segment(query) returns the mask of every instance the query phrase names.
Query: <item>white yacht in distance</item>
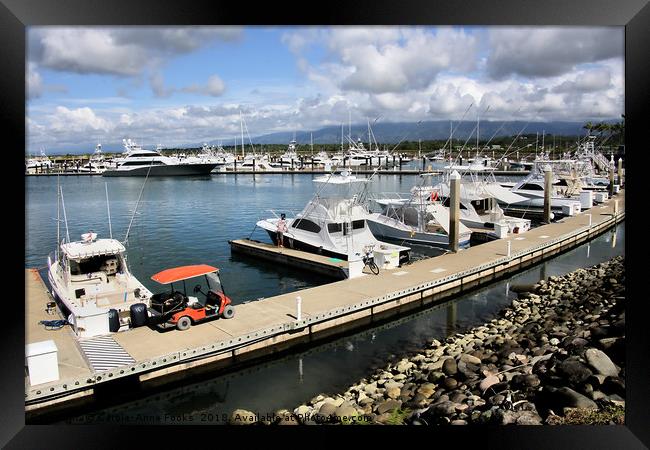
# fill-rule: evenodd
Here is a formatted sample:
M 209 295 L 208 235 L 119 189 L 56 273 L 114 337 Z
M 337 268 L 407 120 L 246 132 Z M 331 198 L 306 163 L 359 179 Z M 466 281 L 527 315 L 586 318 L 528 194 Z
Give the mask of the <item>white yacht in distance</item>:
M 107 170 L 116 168 L 118 164 L 112 161 L 108 161 L 104 156 L 101 149 L 102 148 L 101 144 L 97 144 L 96 149 L 92 156 L 90 158 L 89 162 L 79 168 L 79 172 L 102 173 Z
M 389 267 L 396 267 L 401 263 L 408 261 L 410 248 L 378 241 L 370 230 L 366 221 L 370 214 L 362 203 L 358 201 L 369 180 L 356 178 L 345 171 L 338 175 L 333 174 L 314 179 L 316 190 L 315 195 L 295 218 L 287 218 L 288 231 L 284 235 L 284 246 L 298 249 L 346 260 L 362 253 L 367 246 L 373 246 L 375 254 L 383 253 Z M 273 242 L 277 244 L 277 224 L 279 217 L 257 221 L 257 226 L 267 231 Z
M 295 139 L 295 134 L 294 139 L 289 143 L 287 151 L 279 157 L 279 161 L 282 167 L 289 167 L 287 168 L 295 167 L 295 168 L 299 167 L 300 159 L 297 153 L 296 148 L 297 143 Z
M 217 165 L 217 163 L 196 162 L 179 160 L 178 158 L 163 156 L 159 150 L 146 150 L 130 139 L 124 139 L 123 142 L 125 149 L 124 155 L 120 160 L 116 168 L 104 171 L 102 176 L 167 176 L 196 175 L 208 175 Z

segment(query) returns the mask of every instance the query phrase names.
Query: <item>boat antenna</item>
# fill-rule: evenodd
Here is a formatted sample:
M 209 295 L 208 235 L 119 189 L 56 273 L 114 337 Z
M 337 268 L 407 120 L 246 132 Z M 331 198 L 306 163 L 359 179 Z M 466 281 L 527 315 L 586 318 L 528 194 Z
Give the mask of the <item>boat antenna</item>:
M 123 243 L 126 246 L 128 243 L 128 238 L 132 224 L 136 214 L 138 206 L 142 196 L 144 188 L 150 172 L 151 168 L 153 164 L 153 158 L 151 164 L 149 167 L 147 173 L 137 200 L 136 205 L 131 218 Z
M 68 242 L 70 242 L 69 231 L 68 227 L 67 218 L 65 207 L 64 199 L 62 189 L 62 187 L 60 187 L 60 189 L 61 201 L 63 210 L 64 218 L 66 229 L 66 237 Z
M 111 221 L 110 208 L 108 196 L 107 184 L 105 181 L 105 188 L 107 204 L 108 217 L 109 233 L 111 240 L 112 238 L 112 228 Z
M 244 149 L 243 129 L 243 118 L 241 110 L 240 111 L 240 119 L 241 137 L 242 153 L 242 157 L 244 157 L 245 150 Z

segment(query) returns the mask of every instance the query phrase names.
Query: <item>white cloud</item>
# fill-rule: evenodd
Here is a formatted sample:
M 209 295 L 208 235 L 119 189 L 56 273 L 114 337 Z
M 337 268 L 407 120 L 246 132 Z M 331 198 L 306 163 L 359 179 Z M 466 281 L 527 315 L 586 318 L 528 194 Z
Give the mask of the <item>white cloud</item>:
M 201 47 L 209 45 L 216 41 L 234 41 L 241 37 L 242 29 L 237 27 L 115 27 L 111 28 L 99 27 L 35 27 L 29 32 L 30 59 L 49 69 L 85 74 L 90 73 L 123 76 L 133 76 L 141 74 L 146 68 L 159 66 L 165 58 L 194 51 Z
M 487 71 L 493 78 L 503 78 L 513 74 L 525 77 L 544 77 L 557 76 L 570 71 L 580 64 L 595 62 L 615 57 L 622 58 L 624 53 L 623 27 L 537 27 L 533 28 L 523 27 L 510 28 L 504 27 L 489 28 L 489 56 L 487 62 Z
M 41 96 L 43 92 L 43 84 L 41 75 L 37 72 L 35 64 L 30 62 L 27 66 L 28 72 L 26 75 L 26 88 L 27 98 L 37 98 Z
M 203 95 L 214 96 L 218 96 L 222 95 L 225 89 L 225 85 L 222 79 L 217 75 L 211 75 L 205 85 L 195 84 L 181 89 L 182 91 L 190 93 L 195 93 Z
M 59 106 L 55 108 L 55 113 L 48 116 L 49 122 L 48 129 L 56 133 L 62 133 L 66 134 L 75 133 L 79 133 L 89 131 L 102 131 L 106 132 L 110 130 L 111 126 L 110 121 L 96 115 L 94 111 L 89 107 L 85 107 L 74 109 L 69 109 L 63 106 Z

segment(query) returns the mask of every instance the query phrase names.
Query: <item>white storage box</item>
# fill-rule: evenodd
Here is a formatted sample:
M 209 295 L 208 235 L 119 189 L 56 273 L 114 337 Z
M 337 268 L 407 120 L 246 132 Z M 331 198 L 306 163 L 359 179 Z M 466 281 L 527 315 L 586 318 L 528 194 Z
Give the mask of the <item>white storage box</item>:
M 495 235 L 500 239 L 506 238 L 509 231 L 509 225 L 507 224 L 503 224 L 495 223 L 494 230 Z
M 30 382 L 31 386 L 59 380 L 58 359 L 58 350 L 53 340 L 48 340 L 29 344 L 25 346 L 27 364 Z
M 355 256 L 356 257 L 348 257 L 348 278 L 353 279 L 351 278 L 356 278 L 362 275 L 363 273 L 364 264 L 362 260 Z
M 601 203 L 605 202 L 608 198 L 608 194 L 605 192 L 598 192 L 594 193 L 594 201 Z
M 591 191 L 584 191 L 580 192 L 580 197 L 581 209 L 589 209 L 593 207 L 593 192 Z
M 562 214 L 566 216 L 573 216 L 574 214 L 574 209 L 573 205 L 562 205 Z
M 374 260 L 376 264 L 379 268 L 389 269 L 399 267 L 399 251 L 396 250 L 384 249 L 379 248 L 374 250 Z

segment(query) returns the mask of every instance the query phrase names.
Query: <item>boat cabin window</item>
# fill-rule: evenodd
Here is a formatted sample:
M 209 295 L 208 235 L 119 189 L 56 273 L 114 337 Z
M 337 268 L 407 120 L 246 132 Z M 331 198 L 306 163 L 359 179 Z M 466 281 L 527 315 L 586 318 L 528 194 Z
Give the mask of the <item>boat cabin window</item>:
M 361 219 L 363 220 L 356 220 L 352 222 L 352 228 L 355 229 L 363 229 L 365 225 L 365 220 Z
M 532 184 L 529 183 L 525 184 L 519 189 L 526 190 L 535 190 L 542 191 L 545 189 L 541 186 L 536 184 Z
M 104 272 L 108 275 L 113 275 L 121 270 L 119 258 L 115 255 L 101 255 L 99 256 L 95 256 L 79 260 L 69 260 L 70 266 L 70 271 L 71 275 L 79 275 L 97 272 Z
M 292 222 L 291 227 L 301 229 L 309 232 L 316 233 L 320 233 L 321 227 L 315 223 L 309 220 L 303 219 L 297 219 Z
M 329 233 L 334 233 L 341 232 L 342 230 L 342 224 L 338 223 L 331 223 L 327 225 L 327 226 Z
M 144 161 L 140 160 L 142 161 L 127 161 L 123 163 L 122 162 L 122 166 L 140 166 L 157 165 L 161 165 L 165 164 L 161 161 L 153 160 L 148 161 Z
M 161 155 L 157 153 L 144 153 L 140 154 L 132 154 L 128 156 L 132 158 L 139 157 L 145 157 L 149 158 L 159 156 Z

